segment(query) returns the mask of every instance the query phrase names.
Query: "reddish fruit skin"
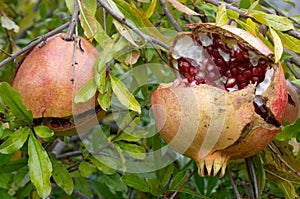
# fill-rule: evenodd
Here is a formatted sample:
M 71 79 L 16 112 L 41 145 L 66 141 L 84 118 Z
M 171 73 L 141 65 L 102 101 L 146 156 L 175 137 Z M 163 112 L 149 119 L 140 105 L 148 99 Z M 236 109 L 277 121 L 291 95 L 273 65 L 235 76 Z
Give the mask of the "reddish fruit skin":
M 74 42 L 69 42 L 64 40 L 64 34 L 57 34 L 50 38 L 49 37 L 44 45 L 39 44 L 27 55 L 18 69 L 13 82 L 13 88 L 19 92 L 26 107 L 32 111 L 34 119 L 41 118 L 68 118 L 75 114 L 79 114 L 95 108 L 96 104 L 94 98 L 73 109 L 73 99 L 77 92 L 86 82 L 86 81 L 94 76 L 94 72 L 93 65 L 98 55 L 98 51 L 88 41 L 83 38 L 79 37 L 81 41 L 80 48 L 77 47 L 76 54 L 76 61 L 74 77 L 74 84 L 72 84 L 72 67 L 74 51 Z M 73 126 L 69 126 L 65 128 L 53 128 L 54 131 L 61 132 L 60 135 L 70 135 L 76 133 Z M 100 116 L 103 117 L 104 113 L 105 112 L 101 111 Z M 52 128 L 50 124 L 46 123 L 51 128 Z M 81 47 L 84 51 L 80 50 Z
M 275 124 L 268 123 L 260 115 L 256 113 L 253 103 L 255 96 L 255 85 L 251 83 L 243 89 L 231 92 L 226 91 L 209 85 L 202 84 L 195 86 L 189 86 L 180 84 L 177 79 L 174 83 L 166 84 L 161 84 L 157 90 L 152 94 L 151 100 L 153 113 L 157 127 L 161 135 L 171 148 L 194 159 L 198 166 L 198 171 L 200 175 L 215 175 L 220 171 L 220 176 L 224 175 L 228 160 L 246 158 L 255 154 L 264 149 L 274 138 L 280 128 Z M 281 68 L 279 65 L 272 63 L 272 67 L 274 71 L 270 84 L 260 95 L 264 101 L 264 104 L 274 119 L 280 124 L 283 120 L 287 103 L 287 91 L 284 76 Z M 272 53 L 259 39 L 247 32 L 231 26 L 218 27 L 211 24 L 201 24 L 199 25 L 191 25 L 194 29 L 192 35 L 205 30 L 214 33 L 229 35 L 267 60 L 270 65 Z M 169 55 L 171 67 L 174 67 L 174 61 L 172 55 L 175 43 L 174 43 Z M 185 35 L 189 35 L 192 33 L 179 33 L 175 40 Z M 218 29 L 217 32 L 212 32 Z
M 288 93 L 291 99 L 288 100 L 288 103 L 286 111 L 284 117 L 284 119 L 290 123 L 291 124 L 295 122 L 298 118 L 299 114 L 299 102 L 297 88 L 288 80 L 286 80 L 287 87 Z

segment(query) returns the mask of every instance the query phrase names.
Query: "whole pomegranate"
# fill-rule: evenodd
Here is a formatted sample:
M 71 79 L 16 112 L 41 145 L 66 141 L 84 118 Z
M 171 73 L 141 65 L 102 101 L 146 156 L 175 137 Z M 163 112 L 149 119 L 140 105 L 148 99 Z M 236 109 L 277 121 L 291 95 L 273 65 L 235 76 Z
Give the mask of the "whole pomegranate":
M 169 55 L 170 65 L 179 71 L 180 76 L 173 83 L 163 84 L 152 94 L 151 100 L 153 112 L 157 127 L 161 135 L 171 148 L 194 159 L 198 166 L 199 175 L 216 175 L 220 170 L 220 176 L 224 175 L 228 159 L 242 159 L 254 155 L 263 149 L 267 144 L 271 142 L 281 126 L 287 104 L 287 92 L 285 79 L 281 67 L 273 61 L 271 51 L 255 36 L 241 29 L 229 25 L 221 26 L 205 23 L 203 24 L 192 24 L 187 27 L 193 28 L 192 32 L 179 33 L 175 38 Z
M 90 110 L 94 110 L 97 104 L 93 99 L 81 104 L 74 109 L 73 104 L 74 97 L 79 89 L 91 78 L 95 75 L 93 66 L 97 56 L 99 54 L 95 47 L 83 38 L 79 37 L 80 45 L 76 47 L 76 53 L 74 53 L 74 41 L 67 41 L 63 39 L 65 34 L 61 33 L 49 38 L 43 43 L 36 46 L 26 57 L 18 69 L 13 82 L 13 88 L 19 92 L 26 107 L 32 111 L 34 120 L 37 125 L 41 124 L 46 125 L 55 131 L 56 135 L 71 135 L 76 133 L 76 128 L 81 127 L 91 127 L 90 121 L 94 114 L 90 114 Z M 97 107 L 97 116 L 99 120 L 105 115 L 104 111 Z M 74 73 L 72 66 L 75 54 L 76 62 Z M 77 115 L 76 127 L 75 129 L 73 114 Z M 73 81 L 70 80 L 74 77 Z

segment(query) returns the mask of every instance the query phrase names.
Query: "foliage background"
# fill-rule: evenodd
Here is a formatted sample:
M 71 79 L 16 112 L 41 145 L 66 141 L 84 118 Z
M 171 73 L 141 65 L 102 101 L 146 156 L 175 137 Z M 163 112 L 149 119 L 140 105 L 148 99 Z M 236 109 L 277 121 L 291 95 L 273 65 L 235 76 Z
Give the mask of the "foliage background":
M 149 114 L 151 94 L 157 85 L 143 86 L 131 94 L 119 79 L 128 71 L 145 63 L 158 63 L 166 81 L 172 81 L 175 76 L 167 65 L 167 57 L 168 49 L 160 45 L 153 46 L 135 34 L 127 35 L 120 30 L 129 30 L 127 22 L 141 30 L 144 36 L 148 35 L 168 45 L 178 30 L 171 22 L 162 5 L 167 4 L 169 10 L 181 29 L 188 31 L 183 25 L 189 23 L 212 22 L 224 24 L 235 20 L 240 27 L 249 31 L 274 30 L 273 33 L 268 31 L 263 34 L 259 33 L 266 44 L 271 48 L 275 47 L 275 58 L 281 61 L 287 78 L 299 87 L 299 55 L 300 51 L 299 28 L 299 12 L 287 18 L 289 10 L 277 9 L 283 4 L 295 7 L 295 3 L 289 0 L 269 2 L 265 0 L 257 1 L 250 0 L 232 1 L 204 1 L 180 0 L 181 6 L 175 6 L 174 1 L 143 0 L 137 1 L 106 0 L 102 1 L 92 0 L 88 1 L 78 1 L 80 9 L 79 35 L 85 36 L 106 55 L 99 66 L 96 77 L 102 77 L 103 70 L 109 63 L 111 78 L 104 80 L 115 84 L 116 88 L 126 93 L 130 103 L 124 106 L 130 111 L 127 117 L 122 121 L 123 125 L 117 126 L 111 118 L 111 104 L 106 105 L 108 113 L 101 126 L 106 136 L 106 142 L 111 143 L 119 149 L 117 154 L 123 169 L 115 171 L 115 161 L 104 165 L 92 156 L 78 136 L 68 137 L 56 137 L 47 127 L 32 127 L 32 115 L 22 104 L 20 97 L 9 85 L 12 81 L 18 64 L 26 53 L 0 67 L 0 194 L 0 198 L 126 198 L 232 198 L 237 197 L 250 198 L 295 198 L 300 192 L 300 153 L 298 148 L 300 140 L 300 119 L 292 125 L 287 123 L 270 147 L 249 159 L 230 163 L 227 174 L 224 178 L 212 177 L 201 177 L 195 173 L 196 166 L 192 159 L 182 156 L 173 163 L 157 171 L 141 173 L 126 173 L 126 158 L 128 153 L 149 153 L 165 145 L 158 134 L 144 138 L 135 139 L 123 133 L 136 133 L 136 126 L 142 127 L 151 124 L 149 128 L 154 128 L 153 118 Z M 0 2 L 1 25 L 0 30 L 0 60 L 4 60 L 12 54 L 19 51 L 36 39 L 70 21 L 75 0 L 58 1 L 34 0 L 5 0 Z M 125 16 L 126 21 L 117 22 L 111 14 L 100 6 L 101 2 L 110 5 L 114 13 Z M 81 92 L 76 101 L 84 101 L 88 92 Z M 64 147 L 59 154 L 54 154 L 52 149 L 59 145 Z M 97 85 L 87 85 L 86 90 L 102 89 Z M 41 175 L 34 177 L 29 173 L 40 171 Z M 140 156 L 132 155 L 133 159 L 144 159 Z M 117 57 L 117 52 L 124 52 L 122 57 Z M 146 128 L 141 128 L 141 133 L 147 134 Z M 127 100 L 117 96 L 121 103 Z M 107 153 L 116 153 L 108 150 Z M 291 168 L 296 171 L 291 173 Z M 254 194 L 257 189 L 259 194 Z M 130 98 L 134 95 L 135 99 Z

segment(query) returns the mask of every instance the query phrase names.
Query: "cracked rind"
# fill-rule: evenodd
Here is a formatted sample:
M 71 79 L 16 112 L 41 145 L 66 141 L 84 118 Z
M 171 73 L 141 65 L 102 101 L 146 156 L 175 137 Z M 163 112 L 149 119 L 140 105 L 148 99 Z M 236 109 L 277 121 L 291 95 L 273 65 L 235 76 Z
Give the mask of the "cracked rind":
M 172 84 L 161 84 L 158 90 L 154 92 L 151 101 L 153 105 L 162 105 L 157 109 L 153 108 L 154 116 L 156 118 L 157 126 L 162 136 L 170 146 L 180 153 L 184 154 L 194 159 L 198 166 L 199 175 L 215 175 L 219 172 L 221 177 L 224 175 L 227 162 L 231 159 L 242 159 L 253 155 L 264 149 L 274 138 L 279 128 L 271 124 L 266 123 L 254 110 L 253 101 L 254 95 L 248 93 L 254 93 L 254 85 L 248 85 L 246 89 L 241 90 L 228 93 L 221 89 L 200 84 L 199 86 L 189 87 L 183 86 L 176 81 Z M 273 58 L 273 54 L 263 42 L 256 37 L 245 31 L 231 26 L 224 26 L 220 27 L 213 24 L 193 24 L 187 26 L 193 29 L 193 32 L 182 32 L 177 34 L 173 41 L 172 47 L 169 54 L 169 60 L 171 67 L 176 68 L 173 64 L 173 60 L 172 53 L 179 37 L 188 36 L 192 37 L 199 32 L 207 32 L 221 34 L 222 39 L 230 38 L 241 41 L 244 46 L 257 54 L 265 57 L 270 65 L 275 69 L 275 75 L 272 77 L 273 83 L 260 95 L 264 98 L 266 107 L 280 124 L 284 116 L 285 109 L 287 102 L 287 94 L 284 76 L 281 67 L 274 63 Z M 214 144 L 211 138 L 205 141 L 205 137 L 211 135 L 204 127 L 210 119 L 212 121 L 216 119 L 204 108 L 200 108 L 199 104 L 206 108 L 211 107 L 218 107 L 214 110 L 221 110 L 217 99 L 210 101 L 205 98 L 212 95 L 219 96 L 227 96 L 234 95 L 236 99 L 231 102 L 225 112 L 230 113 L 225 116 L 231 119 L 229 127 L 236 127 L 229 132 L 223 131 L 217 136 Z M 239 98 L 243 108 L 237 108 L 239 103 Z M 212 115 L 217 117 L 220 111 Z M 232 104 L 236 105 L 235 109 L 231 108 Z M 220 132 L 216 127 L 213 131 Z M 244 91 L 245 98 L 241 97 Z M 159 120 L 163 117 L 166 117 L 162 120 Z M 187 116 L 188 120 L 184 119 Z

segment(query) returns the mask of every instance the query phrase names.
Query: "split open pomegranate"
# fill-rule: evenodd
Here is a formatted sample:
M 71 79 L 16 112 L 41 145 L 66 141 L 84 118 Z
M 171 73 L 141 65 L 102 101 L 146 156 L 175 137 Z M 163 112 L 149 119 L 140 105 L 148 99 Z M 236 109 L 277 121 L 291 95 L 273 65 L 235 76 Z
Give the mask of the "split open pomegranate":
M 79 105 L 74 109 L 73 104 L 74 97 L 79 89 L 91 78 L 94 77 L 94 63 L 99 53 L 93 45 L 83 38 L 79 37 L 79 46 L 76 47 L 76 54 L 74 51 L 74 41 L 64 41 L 64 34 L 57 34 L 38 45 L 28 54 L 18 69 L 13 82 L 13 88 L 20 93 L 23 102 L 27 108 L 31 110 L 33 114 L 34 122 L 38 125 L 42 124 L 47 126 L 55 131 L 56 135 L 72 135 L 76 133 L 76 128 L 80 127 L 82 129 L 93 127 L 90 123 L 91 119 L 96 114 L 91 114 L 91 110 L 94 110 L 98 103 L 93 99 Z M 106 112 L 98 108 L 96 110 L 98 119 L 102 119 Z M 76 58 L 76 63 L 74 73 L 72 65 L 74 60 L 74 53 Z M 76 125 L 75 127 L 73 115 L 76 115 Z M 70 81 L 73 76 L 75 81 Z
M 272 60 L 273 53 L 255 36 L 241 29 L 231 26 L 219 26 L 203 23 L 205 24 L 191 24 L 192 32 L 178 33 L 174 40 L 169 56 L 170 65 L 178 71 L 180 75 L 173 83 L 161 84 L 153 94 L 151 100 L 153 112 L 157 127 L 161 135 L 171 148 L 194 159 L 197 163 L 200 175 L 215 175 L 220 172 L 220 176 L 224 175 L 228 160 L 246 158 L 255 154 L 264 149 L 267 144 L 271 142 L 281 126 L 287 104 L 287 93 L 285 79 L 281 67 Z

